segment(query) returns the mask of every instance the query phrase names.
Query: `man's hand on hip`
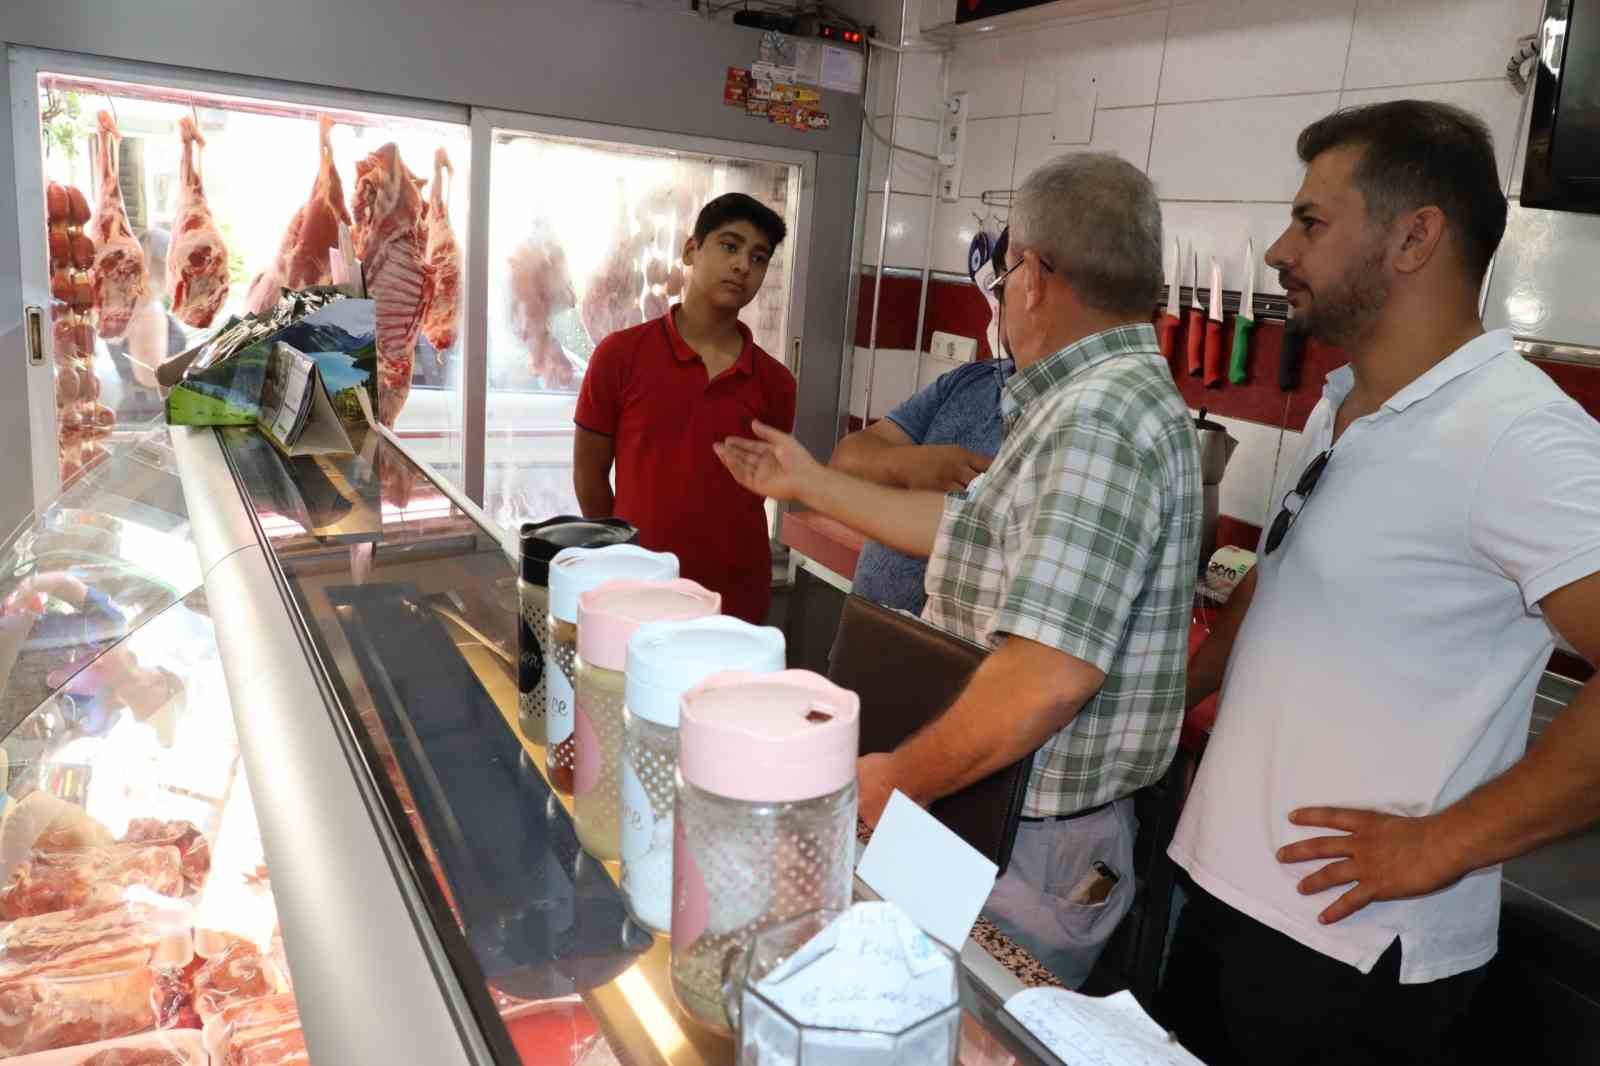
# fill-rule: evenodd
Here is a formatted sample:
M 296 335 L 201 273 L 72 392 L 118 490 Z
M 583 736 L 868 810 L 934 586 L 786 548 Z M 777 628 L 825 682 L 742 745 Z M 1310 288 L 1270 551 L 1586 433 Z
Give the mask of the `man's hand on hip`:
M 972 480 L 989 468 L 993 459 L 958 445 L 927 445 L 902 449 L 905 485 L 909 489 L 949 492 L 964 490 Z
M 1408 817 L 1345 808 L 1311 807 L 1290 811 L 1289 819 L 1294 825 L 1340 830 L 1344 835 L 1313 837 L 1278 849 L 1277 861 L 1290 864 L 1329 859 L 1333 860 L 1299 882 L 1298 890 L 1308 896 L 1340 885 L 1355 884 L 1318 915 L 1323 925 L 1338 922 L 1374 902 L 1412 898 L 1448 887 L 1464 875 L 1435 819 L 1427 817 Z

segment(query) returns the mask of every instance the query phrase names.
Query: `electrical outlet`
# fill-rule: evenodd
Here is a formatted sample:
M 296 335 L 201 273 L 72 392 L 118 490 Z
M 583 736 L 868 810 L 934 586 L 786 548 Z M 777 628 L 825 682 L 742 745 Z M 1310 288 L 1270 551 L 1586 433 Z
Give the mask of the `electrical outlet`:
M 977 347 L 976 339 L 936 330 L 932 336 L 931 353 L 934 357 L 943 361 L 955 363 L 967 363 L 976 359 Z

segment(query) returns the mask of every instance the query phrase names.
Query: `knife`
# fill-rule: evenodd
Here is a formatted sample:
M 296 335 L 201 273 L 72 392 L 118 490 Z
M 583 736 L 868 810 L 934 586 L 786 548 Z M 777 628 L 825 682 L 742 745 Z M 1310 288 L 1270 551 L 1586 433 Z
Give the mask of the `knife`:
M 1179 304 L 1181 284 L 1181 243 L 1175 236 L 1174 241 L 1174 260 L 1165 313 L 1161 316 L 1158 326 L 1159 349 L 1170 365 L 1176 355 L 1177 337 L 1182 324 Z
M 1253 305 L 1255 272 L 1252 238 L 1247 243 L 1245 262 L 1246 275 L 1243 289 L 1241 293 L 1240 310 L 1236 320 L 1228 376 L 1230 382 L 1234 384 L 1244 384 L 1248 377 L 1249 353 L 1250 340 L 1255 324 Z
M 1200 305 L 1198 275 L 1198 258 L 1191 241 L 1190 248 L 1193 273 L 1193 297 L 1189 312 L 1186 339 L 1186 361 L 1188 373 L 1192 376 L 1200 376 L 1203 371 L 1204 313 Z
M 1211 285 L 1210 290 L 1209 316 L 1205 325 L 1204 344 L 1204 384 L 1206 388 L 1220 387 L 1224 381 L 1223 342 L 1222 275 L 1220 265 L 1215 257 L 1210 257 Z

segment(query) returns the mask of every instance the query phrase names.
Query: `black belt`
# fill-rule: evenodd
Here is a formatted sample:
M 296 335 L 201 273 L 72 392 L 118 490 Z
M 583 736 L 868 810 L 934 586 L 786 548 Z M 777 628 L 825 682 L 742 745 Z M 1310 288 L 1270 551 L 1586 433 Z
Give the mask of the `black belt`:
M 1077 820 L 1098 813 L 1111 807 L 1117 801 L 1109 801 L 1101 804 L 1070 813 L 1058 815 L 1034 817 L 1021 817 L 1020 821 L 1027 823 L 1039 823 Z

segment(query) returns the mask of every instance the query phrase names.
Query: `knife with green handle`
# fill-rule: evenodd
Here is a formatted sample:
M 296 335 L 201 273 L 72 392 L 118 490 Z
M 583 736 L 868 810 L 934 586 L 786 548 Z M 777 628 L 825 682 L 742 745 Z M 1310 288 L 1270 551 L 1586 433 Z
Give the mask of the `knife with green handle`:
M 1236 318 L 1229 369 L 1229 381 L 1234 384 L 1244 384 L 1248 378 L 1250 340 L 1255 324 L 1253 302 L 1254 294 L 1255 264 L 1252 240 L 1248 241 L 1245 259 L 1245 280 L 1241 295 L 1239 314 Z

